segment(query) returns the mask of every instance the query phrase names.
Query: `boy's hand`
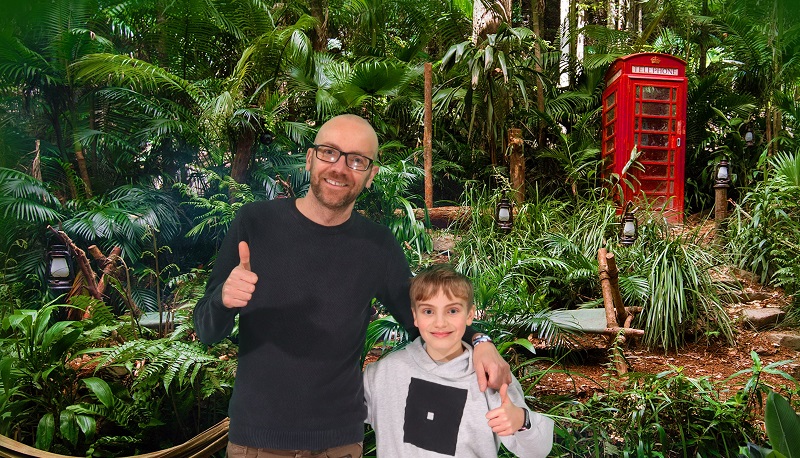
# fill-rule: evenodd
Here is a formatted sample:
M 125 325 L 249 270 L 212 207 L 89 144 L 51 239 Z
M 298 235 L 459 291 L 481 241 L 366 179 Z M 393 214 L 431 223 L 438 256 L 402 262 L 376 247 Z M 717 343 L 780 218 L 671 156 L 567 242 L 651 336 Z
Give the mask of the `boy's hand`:
M 479 388 L 482 393 L 487 389 L 487 375 L 488 377 L 488 386 L 498 391 L 503 384 L 510 384 L 512 379 L 509 364 L 501 357 L 493 343 L 489 342 L 485 342 L 474 347 L 473 352 L 473 363 L 478 379 Z
M 512 435 L 518 431 L 524 424 L 524 409 L 513 404 L 508 396 L 508 384 L 503 384 L 499 391 L 501 398 L 501 406 L 488 412 L 485 417 L 488 419 L 488 425 L 492 428 L 493 432 L 501 436 L 507 436 Z
M 255 289 L 255 285 L 258 279 L 257 275 L 250 270 L 250 254 L 247 242 L 240 241 L 238 247 L 240 262 L 231 272 L 222 287 L 222 301 L 224 306 L 228 308 L 237 308 L 246 306 L 251 298 Z

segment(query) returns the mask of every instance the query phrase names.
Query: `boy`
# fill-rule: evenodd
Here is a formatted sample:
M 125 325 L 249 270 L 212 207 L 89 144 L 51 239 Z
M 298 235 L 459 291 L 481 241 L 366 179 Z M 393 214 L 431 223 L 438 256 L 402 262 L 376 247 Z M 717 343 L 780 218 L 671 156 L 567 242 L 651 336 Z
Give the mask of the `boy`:
M 527 409 L 520 383 L 513 378 L 511 386 L 503 385 L 499 392 L 489 389 L 484 392 L 479 391 L 472 362 L 472 347 L 462 342 L 462 336 L 474 317 L 472 285 L 468 278 L 447 265 L 434 265 L 412 278 L 410 292 L 414 322 L 421 336 L 405 347 L 366 367 L 364 374 L 365 397 L 368 410 L 367 423 L 371 424 L 376 433 L 378 456 L 382 458 L 400 457 L 405 458 L 454 456 L 460 458 L 474 457 L 479 458 L 496 457 L 501 442 L 519 457 L 528 458 L 545 457 L 551 451 L 553 435 L 553 420 Z

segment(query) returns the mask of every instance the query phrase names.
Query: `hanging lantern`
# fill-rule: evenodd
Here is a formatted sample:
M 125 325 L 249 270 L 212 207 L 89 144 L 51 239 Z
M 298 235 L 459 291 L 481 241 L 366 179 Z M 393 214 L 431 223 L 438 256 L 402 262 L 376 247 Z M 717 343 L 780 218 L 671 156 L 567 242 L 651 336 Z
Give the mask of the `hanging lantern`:
M 497 205 L 496 210 L 496 222 L 497 228 L 505 232 L 510 232 L 513 227 L 513 210 L 511 202 L 504 196 Z
M 729 187 L 731 181 L 730 178 L 729 162 L 723 158 L 716 167 L 715 172 L 715 188 L 725 187 Z
M 623 246 L 632 246 L 638 237 L 638 223 L 634 215 L 634 210 L 632 210 L 632 203 L 628 201 L 622 219 L 622 225 L 620 239 L 620 244 Z
M 66 245 L 57 244 L 51 246 L 47 254 L 47 282 L 49 290 L 56 296 L 69 292 L 72 287 L 72 284 L 75 277 L 74 265 L 72 257 Z

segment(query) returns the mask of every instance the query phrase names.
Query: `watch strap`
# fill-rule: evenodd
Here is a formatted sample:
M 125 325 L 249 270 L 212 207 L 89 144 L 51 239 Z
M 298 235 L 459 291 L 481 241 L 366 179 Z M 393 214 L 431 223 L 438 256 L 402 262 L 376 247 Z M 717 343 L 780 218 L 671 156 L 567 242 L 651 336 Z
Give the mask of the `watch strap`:
M 482 333 L 476 333 L 472 338 L 472 344 L 473 348 L 479 344 L 485 342 L 492 342 L 492 340 L 489 335 Z
M 522 426 L 517 432 L 521 432 L 529 430 L 531 427 L 530 414 L 528 409 L 524 408 L 523 407 L 524 415 L 524 422 Z

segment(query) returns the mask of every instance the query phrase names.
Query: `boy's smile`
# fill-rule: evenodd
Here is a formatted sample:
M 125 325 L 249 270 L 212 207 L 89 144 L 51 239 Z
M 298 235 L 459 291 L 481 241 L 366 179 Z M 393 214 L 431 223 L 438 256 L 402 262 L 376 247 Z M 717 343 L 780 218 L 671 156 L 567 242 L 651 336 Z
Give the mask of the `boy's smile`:
M 472 323 L 474 312 L 473 308 L 469 307 L 466 299 L 450 296 L 440 289 L 433 297 L 418 301 L 412 309 L 415 324 L 419 330 L 422 338 L 425 342 L 426 352 L 436 361 L 449 361 L 464 352 L 461 341 L 467 326 Z

